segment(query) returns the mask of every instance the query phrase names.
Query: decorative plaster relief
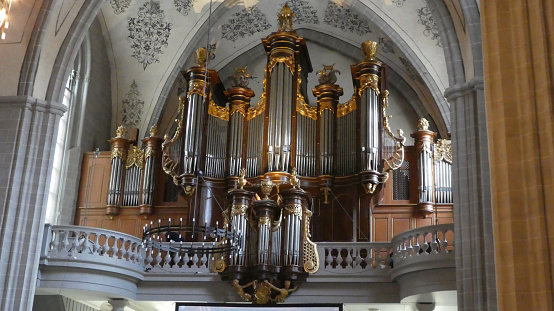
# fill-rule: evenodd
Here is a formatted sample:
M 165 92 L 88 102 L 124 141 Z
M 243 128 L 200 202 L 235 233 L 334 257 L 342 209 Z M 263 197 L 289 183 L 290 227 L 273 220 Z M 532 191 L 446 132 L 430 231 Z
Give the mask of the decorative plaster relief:
M 419 17 L 418 23 L 425 27 L 423 34 L 428 37 L 430 36 L 432 40 L 437 40 L 436 46 L 442 47 L 441 38 L 436 23 L 433 18 L 432 13 L 428 6 L 426 6 L 417 10 L 418 19 Z
M 317 15 L 317 11 L 313 7 L 308 4 L 308 1 L 298 0 L 292 0 L 285 2 L 291 9 L 295 15 L 293 19 L 293 24 L 319 24 L 319 20 Z M 285 3 L 284 3 L 280 6 L 282 7 Z
M 251 36 L 258 32 L 262 32 L 272 27 L 267 20 L 267 16 L 256 7 L 258 6 L 251 6 L 253 7 L 243 9 L 239 12 L 235 13 L 233 17 L 228 20 L 227 23 L 221 26 L 222 38 L 235 42 L 239 37 L 243 38 L 247 36 Z
M 385 53 L 390 53 L 395 54 L 394 48 L 394 44 L 391 39 L 380 37 L 378 40 L 380 50 L 384 52 Z
M 159 54 L 163 54 L 162 47 L 167 47 L 167 43 L 172 27 L 172 23 L 164 22 L 165 15 L 161 9 L 159 1 L 152 0 L 145 3 L 139 10 L 138 17 L 128 17 L 128 26 L 129 34 L 128 39 L 132 42 L 131 46 L 134 50 L 131 56 L 137 59 L 143 66 L 144 71 L 147 66 L 155 62 L 159 62 Z
M 408 75 L 412 80 L 418 82 L 422 84 L 424 84 L 423 80 L 417 71 L 417 70 L 410 61 L 405 58 L 401 57 L 399 57 L 399 59 L 405 68 Z
M 130 5 L 131 0 L 110 0 L 110 3 L 113 9 L 115 14 L 120 14 L 124 12 Z
M 392 0 L 392 2 L 396 4 L 397 7 L 401 7 L 405 4 L 406 0 Z
M 123 124 L 127 127 L 136 127 L 140 124 L 144 106 L 144 101 L 140 99 L 141 95 L 139 91 L 135 79 L 131 84 L 129 92 L 125 95 L 128 97 L 122 101 L 123 105 L 122 120 Z
M 360 17 L 355 13 L 353 11 L 331 1 L 329 1 L 325 13 L 325 17 L 323 22 L 331 26 L 345 31 L 347 30 L 353 33 L 360 35 L 364 35 L 372 32 L 369 27 L 369 23 L 364 19 Z
M 190 10 L 192 9 L 193 5 L 197 0 L 174 0 L 174 3 L 176 10 L 184 16 L 187 16 Z

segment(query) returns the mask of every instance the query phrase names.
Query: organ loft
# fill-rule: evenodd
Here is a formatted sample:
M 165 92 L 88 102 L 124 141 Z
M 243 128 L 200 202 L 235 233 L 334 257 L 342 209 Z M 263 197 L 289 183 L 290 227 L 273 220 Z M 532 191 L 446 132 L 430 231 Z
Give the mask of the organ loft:
M 389 108 L 388 66 L 377 58 L 378 44 L 367 40 L 361 47 L 363 54 L 358 62 L 350 66 L 354 94 L 343 94 L 343 88 L 336 84 L 340 70 L 329 64 L 312 64 L 305 39 L 292 28 L 294 13 L 285 5 L 279 15 L 279 29 L 261 40 L 266 53 L 265 73 L 250 73 L 247 68 L 238 68 L 230 78 L 230 88 L 225 88 L 217 72 L 207 66 L 207 50 L 200 47 L 194 54 L 196 65 L 181 72 L 187 82 L 187 88 L 178 105 L 175 123 L 162 137 L 154 126 L 141 145 L 120 127 L 111 142 L 112 150 L 87 154 L 84 160 L 76 218 L 76 224 L 120 231 L 142 238 L 148 264 L 172 267 L 205 263 L 236 291 L 242 299 L 259 304 L 282 302 L 325 263 L 319 259 L 349 254 L 317 254 L 316 242 L 387 242 L 396 233 L 422 226 L 452 222 L 451 170 L 452 156 L 449 140 L 437 140 L 426 119 L 420 119 L 417 131 L 411 134 L 416 144 L 408 147 L 403 130 L 391 130 Z M 263 90 L 257 102 L 250 102 L 256 93 L 248 87 L 253 74 L 263 76 Z M 387 250 L 364 255 L 379 257 L 379 264 L 388 265 L 391 259 Z M 318 85 L 308 90 L 308 74 L 314 70 L 317 65 Z M 309 103 L 308 92 L 312 93 L 318 101 Z

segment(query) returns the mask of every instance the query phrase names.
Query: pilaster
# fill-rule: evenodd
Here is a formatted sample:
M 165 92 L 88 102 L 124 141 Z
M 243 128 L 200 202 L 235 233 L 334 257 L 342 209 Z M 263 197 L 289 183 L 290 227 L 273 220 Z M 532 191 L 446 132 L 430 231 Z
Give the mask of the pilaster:
M 43 230 L 49 184 L 59 120 L 65 110 L 64 106 L 54 102 L 48 102 L 25 96 L 0 97 L 0 198 L 3 202 L 0 221 L 1 228 L 0 237 L 0 249 L 4 250 L 0 254 L 0 310 L 31 310 L 35 289 Z

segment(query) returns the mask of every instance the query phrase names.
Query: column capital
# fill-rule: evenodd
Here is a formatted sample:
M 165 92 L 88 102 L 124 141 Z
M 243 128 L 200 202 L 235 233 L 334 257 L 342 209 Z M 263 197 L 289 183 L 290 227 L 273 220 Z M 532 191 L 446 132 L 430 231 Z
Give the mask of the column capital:
M 458 84 L 451 86 L 444 91 L 444 96 L 448 101 L 452 103 L 457 99 L 466 95 L 476 90 L 484 90 L 484 81 L 483 77 L 474 77 L 473 79 L 464 83 Z
M 24 96 L 0 96 L 0 107 L 9 107 L 7 106 L 16 107 L 21 107 L 25 106 L 27 109 L 39 111 L 44 111 L 52 113 L 60 116 L 67 111 L 67 107 L 60 103 L 52 101 L 48 101 L 28 96 L 22 95 Z

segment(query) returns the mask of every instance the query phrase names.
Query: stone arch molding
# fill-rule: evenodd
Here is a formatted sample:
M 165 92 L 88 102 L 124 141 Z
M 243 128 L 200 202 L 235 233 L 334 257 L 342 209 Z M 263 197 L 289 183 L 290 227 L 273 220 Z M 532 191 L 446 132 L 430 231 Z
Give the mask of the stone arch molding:
M 411 63 L 429 89 L 431 98 L 437 103 L 436 110 L 430 112 L 442 117 L 444 121 L 437 125 L 443 134 L 449 130 L 450 125 L 449 106 L 443 95 L 445 87 L 439 79 L 434 77 L 432 68 L 413 39 L 409 37 L 399 29 L 395 29 L 390 17 L 384 13 L 377 4 L 380 1 L 364 0 L 349 2 L 349 7 L 362 15 L 379 28 L 381 32 L 388 36 Z M 45 98 L 56 101 L 61 98 L 64 78 L 68 73 L 77 51 L 92 21 L 106 2 L 101 0 L 90 0 L 82 3 L 78 13 L 73 20 L 65 38 L 59 48 L 54 63 L 48 64 L 51 68 L 51 74 L 47 84 Z M 150 125 L 157 123 L 173 83 L 176 79 L 181 68 L 186 64 L 188 57 L 205 38 L 207 31 L 208 14 L 203 10 L 190 32 L 195 34 L 186 42 L 182 42 L 180 50 L 166 71 L 150 97 L 150 105 L 146 112 L 146 116 L 151 116 L 141 127 L 141 132 L 145 133 Z M 39 21 L 36 25 L 27 51 L 20 81 L 20 91 L 31 95 L 41 81 L 36 81 L 37 68 L 41 65 L 40 51 L 55 48 L 51 46 L 59 43 L 50 42 L 44 39 L 48 23 L 52 23 L 55 14 L 49 8 L 46 1 L 39 16 Z M 232 0 L 227 0 L 213 3 L 212 21 L 224 16 L 228 8 L 237 2 Z M 28 88 L 21 87 L 23 84 Z

